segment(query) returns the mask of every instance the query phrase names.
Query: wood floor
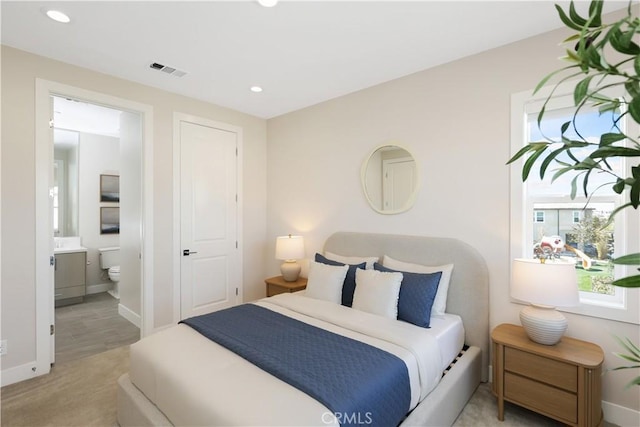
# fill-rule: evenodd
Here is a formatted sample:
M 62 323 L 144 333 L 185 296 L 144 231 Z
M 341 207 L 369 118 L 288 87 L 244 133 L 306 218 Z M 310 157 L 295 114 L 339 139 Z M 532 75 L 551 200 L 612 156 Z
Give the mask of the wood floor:
M 100 293 L 86 296 L 83 303 L 55 308 L 56 336 L 55 343 L 56 351 L 55 364 L 62 363 L 82 358 L 109 350 L 118 347 L 130 344 L 139 340 L 140 332 L 138 328 L 118 314 L 118 300 L 107 293 Z

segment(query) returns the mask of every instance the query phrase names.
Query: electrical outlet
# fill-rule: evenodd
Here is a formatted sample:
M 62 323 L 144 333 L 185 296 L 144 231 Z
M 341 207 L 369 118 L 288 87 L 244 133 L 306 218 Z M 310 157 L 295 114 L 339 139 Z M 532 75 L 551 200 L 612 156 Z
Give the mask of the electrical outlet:
M 0 343 L 0 355 L 6 355 L 8 350 L 7 347 L 7 340 L 1 340 Z

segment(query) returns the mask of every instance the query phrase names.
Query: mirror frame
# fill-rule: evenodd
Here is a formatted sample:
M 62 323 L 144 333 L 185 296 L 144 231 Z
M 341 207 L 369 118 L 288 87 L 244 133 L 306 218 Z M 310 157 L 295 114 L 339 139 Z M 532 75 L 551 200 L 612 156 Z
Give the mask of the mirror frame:
M 367 155 L 362 164 L 361 169 L 361 184 L 366 200 L 371 208 L 378 213 L 385 215 L 390 215 L 403 213 L 409 211 L 414 205 L 420 188 L 420 177 L 418 165 L 416 158 L 412 152 L 404 146 L 392 141 L 377 146 Z M 372 200 L 367 190 L 367 181 L 366 177 L 369 163 L 374 155 L 381 149 L 387 147 L 396 147 L 405 151 L 411 156 L 416 165 L 415 170 L 414 187 L 413 191 L 402 208 L 393 210 L 384 210 L 377 207 Z

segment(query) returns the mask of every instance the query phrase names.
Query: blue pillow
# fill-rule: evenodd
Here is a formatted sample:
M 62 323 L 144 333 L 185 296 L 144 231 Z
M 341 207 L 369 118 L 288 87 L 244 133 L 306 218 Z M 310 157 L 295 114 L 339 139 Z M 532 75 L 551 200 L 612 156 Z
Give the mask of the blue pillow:
M 426 328 L 430 328 L 430 321 L 432 306 L 434 302 L 440 279 L 442 272 L 428 273 L 416 273 L 400 271 L 387 268 L 376 262 L 373 269 L 385 272 L 401 272 L 403 275 L 398 302 L 398 319 Z
M 356 285 L 355 279 L 356 269 L 360 268 L 365 270 L 366 262 L 362 263 L 353 265 L 349 264 L 349 268 L 342 288 L 342 305 L 349 307 L 351 307 L 353 302 L 353 297 Z M 315 261 L 320 263 L 337 266 L 343 266 L 347 264 L 332 260 L 329 259 L 318 253 L 315 256 Z

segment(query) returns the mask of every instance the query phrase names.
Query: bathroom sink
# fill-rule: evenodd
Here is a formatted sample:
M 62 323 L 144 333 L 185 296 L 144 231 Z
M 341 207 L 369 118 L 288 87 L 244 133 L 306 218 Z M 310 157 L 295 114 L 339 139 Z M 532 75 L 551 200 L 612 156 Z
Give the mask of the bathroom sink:
M 54 237 L 54 254 L 68 253 L 79 252 L 87 252 L 87 248 L 81 246 L 81 239 L 78 235 L 74 237 Z
M 76 246 L 78 247 L 72 247 L 54 248 L 54 254 L 70 253 L 79 252 L 87 252 L 87 248 L 80 246 Z

